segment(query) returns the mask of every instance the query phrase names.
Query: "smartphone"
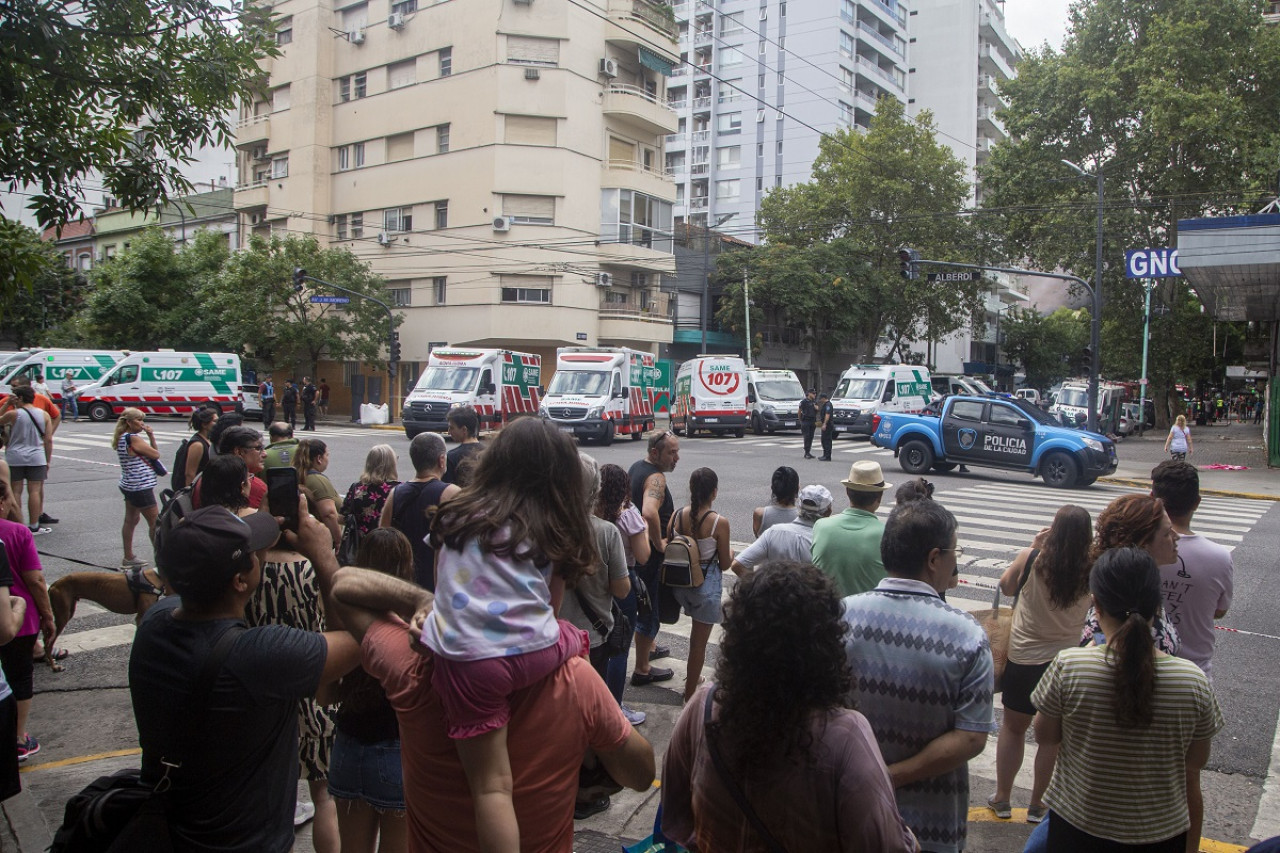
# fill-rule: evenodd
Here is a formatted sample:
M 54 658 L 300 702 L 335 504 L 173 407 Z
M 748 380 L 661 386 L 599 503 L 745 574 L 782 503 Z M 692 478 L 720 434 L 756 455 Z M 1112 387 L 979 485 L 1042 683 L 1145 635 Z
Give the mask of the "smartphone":
M 265 472 L 268 489 L 267 498 L 268 509 L 272 516 L 285 518 L 281 528 L 297 533 L 299 521 L 298 515 L 299 493 L 297 470 L 291 467 L 269 468 Z

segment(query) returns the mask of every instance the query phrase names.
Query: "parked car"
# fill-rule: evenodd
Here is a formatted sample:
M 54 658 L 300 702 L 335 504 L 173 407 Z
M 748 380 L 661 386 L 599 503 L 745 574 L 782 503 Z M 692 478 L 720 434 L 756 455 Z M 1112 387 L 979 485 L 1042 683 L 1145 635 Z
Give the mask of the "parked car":
M 239 384 L 238 389 L 239 399 L 236 409 L 240 414 L 261 416 L 262 410 L 258 384 Z

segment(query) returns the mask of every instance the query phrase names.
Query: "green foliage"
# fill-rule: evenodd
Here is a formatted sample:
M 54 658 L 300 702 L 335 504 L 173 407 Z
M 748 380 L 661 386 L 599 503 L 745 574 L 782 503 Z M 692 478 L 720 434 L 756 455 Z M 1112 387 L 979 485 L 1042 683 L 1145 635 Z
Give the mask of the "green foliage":
M 23 283 L 13 282 L 14 288 L 0 308 L 0 320 L 7 336 L 20 348 L 47 344 L 57 336 L 59 327 L 66 323 L 82 306 L 84 297 L 84 279 L 67 266 L 63 257 L 52 244 L 41 240 L 36 232 L 18 223 L 0 223 L 0 228 L 21 229 L 24 233 L 14 233 L 12 240 L 0 239 L 0 248 L 19 251 L 26 260 L 22 262 L 33 271 Z
M 1011 361 L 1019 365 L 1025 373 L 1027 386 L 1039 389 L 1046 389 L 1060 381 L 1075 374 L 1080 355 L 1090 340 L 1090 321 L 1087 311 L 1062 308 L 1047 316 L 1042 316 L 1032 310 L 1013 308 L 1002 322 L 1003 351 Z
M 718 318 L 736 331 L 744 325 L 741 277 L 750 275 L 753 329 L 766 322 L 798 331 L 819 370 L 837 351 L 850 351 L 871 358 L 881 337 L 894 340 L 889 356 L 913 339 L 929 337 L 936 340 L 970 323 L 981 309 L 978 284 L 934 286 L 922 278 L 903 280 L 895 250 L 902 245 L 916 247 L 926 258 L 972 260 L 977 238 L 961 213 L 969 190 L 963 164 L 935 140 L 931 116 L 926 113 L 911 121 L 899 102 L 882 98 L 867 133 L 842 129 L 822 138 L 810 182 L 769 192 L 758 216 L 766 242 L 752 251 L 729 253 L 718 258 L 718 272 L 729 282 Z
M 993 211 L 982 222 L 999 239 L 1003 256 L 1044 269 L 1064 268 L 1090 281 L 1094 272 L 1095 183 L 1077 178 L 1060 160 L 1067 159 L 1093 171 L 1101 165 L 1105 179 L 1103 371 L 1111 377 L 1136 377 L 1140 369 L 1142 284 L 1123 278 L 1123 252 L 1127 249 L 1176 245 L 1177 219 L 1247 211 L 1274 194 L 1274 171 L 1280 149 L 1280 31 L 1263 23 L 1261 4 L 1252 0 L 1145 0 L 1085 0 L 1072 6 L 1070 32 L 1062 52 L 1045 49 L 1031 52 L 1019 67 L 1019 77 L 1000 85 L 1011 106 L 999 113 L 1014 141 L 997 146 L 982 171 L 985 205 Z M 1162 336 L 1176 343 L 1168 357 L 1150 359 L 1153 393 L 1159 398 L 1177 381 L 1193 380 L 1199 369 L 1177 353 L 1209 352 L 1212 326 L 1184 307 L 1185 287 L 1166 284 L 1161 288 L 1174 312 L 1153 326 L 1153 354 Z
M 29 299 L 36 281 L 49 270 L 50 264 L 64 265 L 56 252 L 51 253 L 35 231 L 21 223 L 0 217 L 0 319 L 8 326 L 14 325 L 9 316 L 24 300 Z

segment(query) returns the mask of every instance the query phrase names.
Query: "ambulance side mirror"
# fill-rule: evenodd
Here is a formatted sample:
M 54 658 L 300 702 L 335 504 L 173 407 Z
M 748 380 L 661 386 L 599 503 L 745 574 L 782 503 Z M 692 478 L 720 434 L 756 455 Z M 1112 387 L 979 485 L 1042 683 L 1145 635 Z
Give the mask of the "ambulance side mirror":
M 755 391 L 748 389 L 748 402 L 753 403 L 757 402 L 757 397 Z

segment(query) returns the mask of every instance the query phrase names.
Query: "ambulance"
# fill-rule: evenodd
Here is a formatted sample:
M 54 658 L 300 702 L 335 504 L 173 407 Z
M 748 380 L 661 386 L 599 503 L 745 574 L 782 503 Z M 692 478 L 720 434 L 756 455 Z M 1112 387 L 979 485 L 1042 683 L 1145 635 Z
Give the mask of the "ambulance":
M 540 416 L 554 423 L 563 431 L 574 435 L 582 442 L 593 440 L 608 446 L 616 435 L 630 435 L 632 440 L 639 440 L 644 432 L 654 428 L 654 404 L 658 371 L 653 354 L 626 348 L 563 347 L 557 350 L 557 369 L 539 409 Z
M 916 365 L 892 364 L 872 364 L 868 365 L 853 365 L 843 374 L 832 395 L 833 424 L 836 434 L 864 435 L 869 437 L 873 432 L 872 419 L 878 413 L 898 413 L 919 414 L 930 403 L 934 395 L 930 372 L 927 367 Z
M 805 390 L 795 373 L 789 370 L 770 370 L 749 368 L 747 372 L 748 382 L 748 402 L 750 409 L 750 422 L 754 434 L 759 435 L 786 429 L 799 429 L 799 406 L 805 395 Z
M 420 433 L 430 431 L 441 432 L 447 430 L 447 415 L 452 408 L 471 405 L 479 416 L 481 429 L 497 429 L 518 415 L 537 415 L 541 393 L 541 359 L 540 355 L 496 349 L 452 347 L 433 349 L 429 356 L 427 368 L 405 400 L 401 416 L 406 434 L 411 439 Z
M 171 351 L 132 352 L 103 375 L 98 382 L 81 388 L 78 402 L 81 412 L 87 412 L 92 421 L 101 422 L 114 419 L 127 407 L 137 408 L 149 415 L 187 415 L 208 402 L 217 404 L 223 412 L 232 412 L 239 401 L 239 386 L 241 382 L 241 363 L 238 355 L 231 353 Z
M 743 437 L 749 419 L 747 370 L 743 358 L 727 355 L 702 355 L 681 364 L 677 374 L 671 413 L 671 427 L 677 436 L 687 432 L 692 438 L 701 429 L 721 436 L 732 431 L 737 437 Z
M 82 349 L 45 349 L 10 355 L 0 369 L 0 392 L 7 393 L 11 390 L 10 384 L 14 378 L 24 375 L 33 380 L 37 372 L 42 375 L 54 402 L 61 402 L 61 384 L 64 377 L 69 374 L 78 389 L 96 382 L 118 362 L 126 356 L 126 352 Z

